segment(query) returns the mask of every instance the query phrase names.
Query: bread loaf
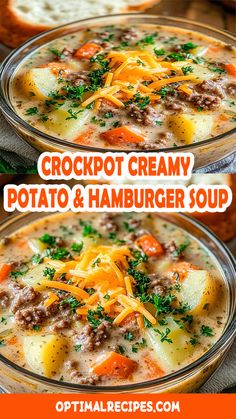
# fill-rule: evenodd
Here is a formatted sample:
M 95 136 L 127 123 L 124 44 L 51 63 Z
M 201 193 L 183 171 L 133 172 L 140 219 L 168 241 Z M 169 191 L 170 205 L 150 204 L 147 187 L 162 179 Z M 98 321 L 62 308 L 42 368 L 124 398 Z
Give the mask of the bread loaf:
M 143 10 L 153 4 L 158 2 L 158 0 L 118 0 L 116 1 L 108 0 L 22 0 L 0 0 L 0 41 L 10 47 L 16 47 L 29 38 L 38 34 L 43 31 L 49 30 L 56 26 L 79 20 L 97 16 L 106 15 L 138 10 Z

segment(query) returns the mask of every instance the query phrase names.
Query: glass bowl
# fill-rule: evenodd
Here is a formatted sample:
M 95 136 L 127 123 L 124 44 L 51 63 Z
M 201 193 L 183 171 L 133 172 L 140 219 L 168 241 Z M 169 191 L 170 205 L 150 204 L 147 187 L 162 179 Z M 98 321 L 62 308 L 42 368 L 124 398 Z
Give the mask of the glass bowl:
M 101 393 L 167 393 L 194 392 L 210 377 L 223 360 L 233 341 L 236 331 L 236 262 L 227 247 L 211 232 L 207 228 L 197 221 L 190 217 L 182 214 L 164 214 L 158 214 L 158 217 L 162 217 L 168 221 L 185 230 L 208 248 L 218 261 L 228 290 L 228 314 L 226 326 L 219 340 L 201 357 L 194 362 L 176 372 L 160 378 L 145 382 L 133 384 L 109 387 L 101 386 L 78 385 L 45 378 L 18 366 L 0 354 L 0 384 L 5 392 L 14 393 Z M 50 214 L 27 213 L 12 217 L 3 222 L 0 228 L 0 238 L 10 235 L 30 223 Z
M 154 15 L 132 13 L 127 14 L 107 16 L 82 20 L 56 28 L 33 38 L 11 53 L 3 63 L 0 72 L 1 85 L 0 90 L 0 106 L 5 117 L 19 135 L 34 147 L 40 151 L 98 151 L 102 152 L 109 151 L 117 151 L 116 149 L 100 148 L 80 145 L 48 135 L 31 126 L 25 121 L 17 115 L 11 103 L 10 94 L 10 85 L 15 72 L 24 59 L 29 56 L 39 48 L 51 42 L 56 39 L 86 28 L 93 26 L 100 26 L 113 25 L 118 26 L 125 24 L 129 26 L 137 24 L 145 24 L 166 25 L 176 27 L 180 27 L 187 30 L 200 32 L 206 35 L 231 45 L 236 45 L 236 37 L 232 34 L 212 27 L 205 24 L 190 21 L 186 19 Z M 195 157 L 195 168 L 199 168 L 217 161 L 236 151 L 236 128 L 229 131 L 198 143 L 176 147 L 159 149 L 160 152 L 192 152 Z M 121 150 L 129 152 L 136 150 L 127 150 Z

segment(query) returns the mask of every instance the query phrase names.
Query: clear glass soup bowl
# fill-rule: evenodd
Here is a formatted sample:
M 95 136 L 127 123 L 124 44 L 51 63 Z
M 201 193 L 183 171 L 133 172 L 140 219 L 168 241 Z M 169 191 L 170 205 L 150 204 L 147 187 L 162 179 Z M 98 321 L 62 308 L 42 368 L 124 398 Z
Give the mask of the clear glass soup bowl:
M 56 28 L 33 38 L 11 53 L 4 62 L 1 67 L 0 74 L 0 106 L 3 114 L 18 134 L 22 138 L 40 151 L 57 151 L 61 152 L 66 151 L 98 151 L 102 152 L 111 151 L 118 151 L 114 149 L 93 147 L 76 144 L 70 141 L 54 137 L 45 133 L 30 125 L 17 114 L 11 101 L 11 81 L 20 65 L 40 48 L 59 38 L 93 26 L 107 26 L 113 25 L 118 26 L 125 25 L 129 26 L 140 24 L 146 24 L 165 25 L 175 27 L 180 27 L 189 31 L 196 31 L 216 39 L 227 44 L 236 45 L 236 37 L 230 33 L 210 26 L 202 23 L 194 22 L 185 19 L 155 15 L 131 13 L 127 14 L 107 16 L 82 20 Z M 224 133 L 197 143 L 175 147 L 159 149 L 160 152 L 192 152 L 195 157 L 195 169 L 202 167 L 222 159 L 227 156 L 236 151 L 236 128 Z M 129 149 L 125 152 L 138 151 Z
M 188 216 L 180 214 L 158 214 L 158 217 L 162 217 L 176 226 L 185 230 L 207 248 L 212 255 L 216 258 L 221 268 L 221 273 L 228 291 L 227 294 L 228 302 L 228 312 L 226 326 L 219 340 L 202 356 L 194 362 L 179 370 L 166 376 L 149 381 L 126 385 L 112 386 L 97 386 L 79 385 L 72 383 L 62 382 L 40 376 L 17 365 L 0 354 L 0 386 L 5 392 L 12 393 L 114 393 L 168 393 L 195 392 L 209 378 L 222 362 L 233 341 L 236 334 L 236 262 L 229 250 L 215 235 L 199 222 Z M 26 213 L 15 217 L 11 217 L 2 223 L 0 227 L 0 241 L 3 237 L 11 235 L 28 224 L 50 214 Z

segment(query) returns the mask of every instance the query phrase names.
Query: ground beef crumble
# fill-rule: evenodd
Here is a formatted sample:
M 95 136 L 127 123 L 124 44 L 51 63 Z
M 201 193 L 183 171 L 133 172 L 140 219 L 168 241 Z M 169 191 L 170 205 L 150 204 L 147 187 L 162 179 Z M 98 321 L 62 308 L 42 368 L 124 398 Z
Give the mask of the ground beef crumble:
M 0 291 L 0 308 L 5 309 L 9 306 L 10 302 L 10 298 L 9 293 L 8 293 L 5 291 Z
M 76 344 L 80 344 L 81 346 L 81 350 L 84 351 L 92 351 L 98 347 L 101 346 L 104 341 L 109 338 L 111 326 L 109 322 L 105 321 L 103 321 L 97 328 L 93 329 L 89 324 L 84 326 L 77 336 Z

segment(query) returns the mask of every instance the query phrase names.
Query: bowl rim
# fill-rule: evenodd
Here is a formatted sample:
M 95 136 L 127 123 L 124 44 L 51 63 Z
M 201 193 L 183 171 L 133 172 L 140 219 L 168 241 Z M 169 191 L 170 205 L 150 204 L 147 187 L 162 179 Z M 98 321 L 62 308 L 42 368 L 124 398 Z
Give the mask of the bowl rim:
M 0 352 L 0 363 L 3 362 L 3 364 L 24 376 L 37 382 L 51 385 L 65 391 L 66 390 L 93 393 L 110 393 L 129 392 L 152 388 L 154 386 L 169 385 L 174 387 L 181 379 L 186 379 L 199 367 L 212 360 L 223 348 L 227 349 L 233 341 L 233 339 L 236 335 L 236 301 L 232 301 L 232 295 L 229 291 L 229 302 L 233 305 L 234 309 L 232 313 L 229 310 L 226 326 L 221 336 L 207 352 L 190 364 L 174 372 L 162 377 L 147 381 L 129 384 L 112 386 L 104 386 L 100 385 L 96 386 L 66 382 L 45 377 L 19 366 L 5 357 Z M 171 216 L 178 219 L 183 219 L 211 240 L 217 248 L 223 254 L 227 261 L 227 265 L 234 273 L 234 289 L 236 286 L 236 259 L 226 245 L 207 227 L 204 224 L 190 216 L 182 213 L 167 213 L 167 216 Z M 15 215 L 15 214 L 0 222 L 0 234 L 7 228 L 24 219 L 33 215 L 35 218 L 29 222 L 34 222 L 40 218 L 49 217 L 59 213 L 38 213 L 27 212 Z M 18 227 L 15 232 L 25 227 Z M 159 216 L 163 213 L 152 213 Z M 168 221 L 173 223 L 173 220 Z
M 80 24 L 99 22 L 107 18 L 112 19 L 122 18 L 123 19 L 127 18 L 152 19 L 161 19 L 167 22 L 159 25 L 168 26 L 172 22 L 174 27 L 181 23 L 186 24 L 193 25 L 193 30 L 201 33 L 200 29 L 207 29 L 214 32 L 228 37 L 232 42 L 236 43 L 236 37 L 233 33 L 196 21 L 194 21 L 180 17 L 167 16 L 158 14 L 130 13 L 123 14 L 119 14 L 107 15 L 79 20 L 62 25 L 42 33 L 31 38 L 10 53 L 2 63 L 0 69 L 0 108 L 2 111 L 13 124 L 18 123 L 20 127 L 25 129 L 28 135 L 35 135 L 39 141 L 43 141 L 47 144 L 53 146 L 60 146 L 64 148 L 71 148 L 78 151 L 81 150 L 91 152 L 115 152 L 121 150 L 116 148 L 105 148 L 85 145 L 74 143 L 70 141 L 55 137 L 37 129 L 21 118 L 9 104 L 6 98 L 9 92 L 9 83 L 13 74 L 8 75 L 8 68 L 16 57 L 24 50 L 31 48 L 15 67 L 14 72 L 31 53 L 38 48 L 33 49 L 34 44 L 48 36 L 63 30 L 75 27 Z M 190 151 L 197 149 L 202 146 L 209 145 L 230 136 L 236 132 L 236 127 L 230 130 L 208 139 L 195 143 L 173 147 L 161 148 L 156 151 L 161 152 L 173 152 Z M 2 86 L 3 75 L 7 77 L 7 93 Z M 137 152 L 141 152 L 144 150 L 139 150 L 135 149 L 122 149 L 124 153 Z M 53 40 L 63 37 L 63 33 L 61 33 Z M 157 150 L 148 149 L 144 151 L 149 153 Z M 39 48 L 43 48 L 42 44 Z

